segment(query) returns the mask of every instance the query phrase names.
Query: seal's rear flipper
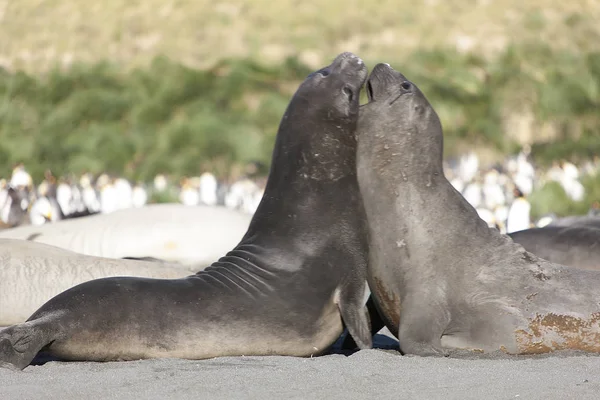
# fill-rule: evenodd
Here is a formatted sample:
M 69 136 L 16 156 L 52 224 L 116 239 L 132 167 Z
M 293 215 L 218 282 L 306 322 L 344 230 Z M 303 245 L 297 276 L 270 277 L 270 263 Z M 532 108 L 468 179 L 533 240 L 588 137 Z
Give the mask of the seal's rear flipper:
M 40 350 L 51 342 L 52 340 L 48 326 L 48 322 L 41 319 L 27 322 L 9 327 L 0 332 L 0 367 L 21 370 L 28 366 Z
M 385 325 L 374 303 L 373 297 L 371 293 L 366 304 L 368 314 L 368 318 L 370 322 L 371 337 L 378 333 Z M 354 349 L 358 346 L 350 333 L 344 339 L 343 343 L 341 347 L 342 350 L 350 350 Z
M 370 324 L 368 311 L 362 303 L 363 299 L 362 294 L 364 290 L 354 292 L 349 289 L 346 293 L 342 293 L 338 306 L 344 323 L 353 339 L 360 349 L 372 349 L 372 335 L 370 329 Z M 360 293 L 360 295 L 354 295 L 352 294 Z

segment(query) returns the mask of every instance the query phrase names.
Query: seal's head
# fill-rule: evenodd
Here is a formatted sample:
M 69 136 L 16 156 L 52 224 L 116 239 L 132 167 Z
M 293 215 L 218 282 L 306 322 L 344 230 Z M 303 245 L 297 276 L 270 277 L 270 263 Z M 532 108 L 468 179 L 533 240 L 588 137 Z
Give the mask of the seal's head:
M 351 120 L 357 117 L 359 106 L 359 97 L 360 91 L 367 77 L 367 68 L 361 59 L 348 51 L 337 56 L 330 65 L 310 74 L 300 86 L 293 99 L 292 104 L 302 104 L 306 107 L 303 111 L 322 121 L 342 119 L 343 120 Z
M 281 121 L 274 150 L 272 166 L 277 166 L 277 170 L 271 169 L 270 180 L 279 180 L 278 187 L 281 187 L 281 179 L 288 181 L 293 175 L 299 178 L 319 181 L 336 180 L 355 172 L 355 157 L 356 145 L 355 132 L 358 119 L 360 91 L 367 77 L 367 69 L 363 61 L 352 53 L 346 52 L 337 56 L 331 64 L 312 73 L 303 81 L 294 95 Z
M 420 178 L 424 175 L 438 175 L 442 173 L 443 142 L 442 127 L 437 114 L 417 86 L 400 73 L 387 64 L 377 64 L 367 80 L 366 89 L 369 103 L 361 107 L 357 133 L 359 144 L 359 156 L 365 157 L 372 168 L 376 168 L 380 173 L 394 175 L 408 180 L 412 177 Z
M 301 83 L 291 100 L 281 120 L 275 142 L 270 170 L 264 193 L 245 236 L 252 243 L 254 250 L 263 245 L 271 260 L 271 264 L 283 265 L 287 268 L 307 268 L 311 265 L 320 268 L 335 268 L 336 262 L 326 262 L 327 267 L 318 262 L 305 259 L 308 254 L 327 253 L 329 258 L 336 258 L 332 243 L 345 235 L 354 236 L 357 244 L 353 244 L 361 258 L 366 251 L 366 242 L 362 236 L 364 212 L 356 178 L 356 130 L 359 112 L 359 93 L 367 77 L 367 69 L 362 60 L 351 53 L 342 53 L 335 58 L 331 64 L 312 73 Z M 280 261 L 275 262 L 273 257 L 280 257 Z M 276 249 L 283 249 L 276 254 Z

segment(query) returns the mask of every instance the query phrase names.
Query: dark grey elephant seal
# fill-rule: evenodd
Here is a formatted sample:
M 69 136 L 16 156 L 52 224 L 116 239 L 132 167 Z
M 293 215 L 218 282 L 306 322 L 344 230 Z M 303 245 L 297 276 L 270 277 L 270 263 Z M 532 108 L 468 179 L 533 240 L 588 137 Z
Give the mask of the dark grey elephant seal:
M 23 369 L 42 348 L 55 357 L 74 360 L 125 360 L 169 357 L 193 359 L 240 355 L 279 355 L 308 356 L 324 353 L 342 333 L 344 323 L 361 348 L 371 347 L 368 317 L 364 305 L 368 248 L 365 217 L 356 177 L 356 147 L 355 130 L 358 116 L 359 94 L 367 75 L 364 63 L 351 53 L 342 53 L 328 66 L 308 76 L 294 95 L 281 121 L 273 154 L 272 164 L 265 193 L 245 235 L 236 247 L 206 269 L 186 278 L 169 280 L 122 277 L 94 280 L 76 286 L 58 295 L 46 303 L 25 322 L 0 331 L 0 365 Z
M 548 226 L 560 226 L 564 227 L 571 226 L 585 226 L 600 229 L 600 217 L 596 216 L 584 215 L 586 216 L 572 216 L 560 218 L 555 220 L 551 222 Z
M 548 226 L 540 228 L 534 228 L 510 233 L 509 235 L 515 242 L 520 244 L 528 251 L 539 257 L 551 262 L 578 268 L 593 270 L 600 270 L 600 230 L 589 226 L 575 226 Z
M 571 349 L 600 352 L 600 273 L 553 264 L 535 256 L 495 229 L 490 229 L 473 208 L 447 180 L 442 169 L 443 145 L 442 127 L 437 114 L 417 87 L 387 64 L 377 64 L 367 82 L 368 104 L 361 108 L 357 133 L 358 144 L 357 159 L 358 180 L 369 223 L 370 257 L 368 280 L 376 305 L 388 327 L 398 338 L 402 353 L 421 355 L 446 355 L 453 351 L 502 352 L 513 354 L 543 353 L 563 349 Z

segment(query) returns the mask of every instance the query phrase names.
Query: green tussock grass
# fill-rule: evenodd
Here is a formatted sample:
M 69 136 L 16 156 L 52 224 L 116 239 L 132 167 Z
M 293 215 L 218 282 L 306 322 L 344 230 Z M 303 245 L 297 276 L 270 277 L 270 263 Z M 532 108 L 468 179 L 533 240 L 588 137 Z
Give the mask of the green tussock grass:
M 166 190 L 161 192 L 155 191 L 150 190 L 150 194 L 148 198 L 148 204 L 167 203 L 179 203 L 179 198 L 177 192 L 174 190 Z
M 471 149 L 485 155 L 483 163 L 496 161 L 530 143 L 535 162 L 543 167 L 560 158 L 578 162 L 600 153 L 600 4 L 586 0 L 559 2 L 551 0 L 459 0 L 414 2 L 406 0 L 343 1 L 295 1 L 233 0 L 225 2 L 202 0 L 111 0 L 95 3 L 67 0 L 21 0 L 0 2 L 0 78 L 0 177 L 9 175 L 13 164 L 24 161 L 38 182 L 47 167 L 57 174 L 105 171 L 138 180 L 149 180 L 158 172 L 168 173 L 173 180 L 211 170 L 221 177 L 238 175 L 249 161 L 258 161 L 267 172 L 278 123 L 297 85 L 310 71 L 327 64 L 341 51 L 354 51 L 372 68 L 377 62 L 390 62 L 423 90 L 440 116 L 445 130 L 446 158 Z M 582 205 L 572 205 L 556 188 L 549 187 L 534 196 L 535 210 L 549 210 L 560 204 L 559 214 L 584 210 Z M 599 198 L 597 181 L 585 183 L 590 193 L 586 201 Z
M 557 182 L 553 181 L 545 183 L 543 186 L 533 191 L 529 197 L 531 208 L 531 215 L 533 219 L 538 219 L 545 215 L 553 213 L 560 217 L 575 215 L 583 215 L 587 213 L 594 202 L 600 201 L 600 175 L 582 177 L 581 182 L 585 189 L 585 197 L 580 201 L 574 201 L 570 199 L 561 185 Z
M 4 175 L 8 174 L 13 163 L 21 161 L 26 163 L 35 177 L 40 178 L 47 167 L 58 175 L 88 171 L 94 173 L 106 172 L 124 175 L 132 179 L 150 180 L 157 173 L 168 172 L 177 177 L 198 174 L 204 170 L 214 170 L 222 177 L 252 161 L 269 164 L 274 135 L 294 87 L 288 84 L 305 78 L 309 70 L 291 61 L 283 64 L 276 69 L 263 67 L 248 61 L 226 61 L 207 71 L 196 70 L 172 62 L 165 58 L 157 58 L 149 68 L 137 69 L 124 73 L 112 64 L 78 65 L 66 73 L 55 69 L 42 78 L 21 73 L 0 75 L 0 91 L 4 100 L 0 105 L 0 164 Z
M 147 181 L 161 171 L 177 177 L 197 174 L 210 169 L 222 177 L 238 174 L 248 162 L 256 161 L 268 168 L 278 124 L 295 89 L 312 69 L 293 56 L 275 66 L 258 63 L 250 59 L 230 59 L 204 70 L 188 67 L 164 57 L 158 57 L 148 67 L 123 70 L 113 63 L 77 64 L 68 70 L 54 69 L 43 75 L 4 71 L 0 73 L 0 174 L 7 175 L 16 162 L 25 162 L 38 179 L 48 167 L 56 174 L 105 171 Z M 433 104 L 444 125 L 446 157 L 452 157 L 467 148 L 487 148 L 492 156 L 499 158 L 518 149 L 522 143 L 535 142 L 533 154 L 537 163 L 543 166 L 558 158 L 577 160 L 588 158 L 600 149 L 600 52 L 555 51 L 544 45 L 513 45 L 493 59 L 446 50 L 418 51 L 406 57 L 412 61 L 398 61 L 392 64 L 419 86 Z

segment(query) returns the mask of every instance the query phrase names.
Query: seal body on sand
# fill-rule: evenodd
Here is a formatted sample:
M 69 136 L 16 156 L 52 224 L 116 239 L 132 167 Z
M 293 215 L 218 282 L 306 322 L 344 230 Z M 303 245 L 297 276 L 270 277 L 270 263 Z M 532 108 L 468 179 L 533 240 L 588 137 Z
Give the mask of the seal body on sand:
M 111 258 L 134 257 L 152 257 L 188 265 L 208 265 L 234 247 L 246 232 L 251 219 L 250 215 L 223 207 L 197 206 L 186 206 L 179 204 L 155 204 L 142 207 L 120 210 L 107 214 L 98 214 L 81 218 L 64 220 L 39 226 L 22 226 L 0 232 L 0 238 L 26 239 L 59 247 L 87 255 Z
M 6 326 L 23 322 L 42 305 L 56 295 L 78 284 L 94 279 L 115 276 L 132 276 L 169 279 L 189 276 L 195 272 L 190 267 L 156 260 L 156 262 L 110 259 L 84 255 L 41 243 L 11 239 L 0 239 L 0 326 Z
M 550 263 L 528 252 L 479 218 L 477 212 L 445 178 L 442 167 L 443 141 L 442 127 L 437 115 L 419 89 L 387 64 L 377 64 L 365 85 L 370 102 L 361 108 L 357 133 L 358 144 L 357 159 L 358 180 L 369 223 L 370 257 L 368 280 L 377 307 L 391 332 L 399 337 L 401 352 L 420 355 L 444 355 L 453 350 L 484 352 L 502 351 L 512 354 L 540 353 L 563 349 L 600 352 L 600 273 Z
M 511 233 L 509 235 L 515 242 L 520 244 L 528 251 L 539 257 L 551 262 L 568 266 L 573 267 L 592 270 L 600 270 L 600 229 L 593 228 L 588 226 L 550 226 L 528 229 Z
M 358 117 L 359 93 L 367 75 L 364 63 L 349 52 L 338 56 L 331 65 L 309 75 L 296 92 L 282 118 L 275 144 L 271 168 L 265 193 L 244 237 L 235 248 L 203 271 L 183 279 L 165 280 L 124 277 L 95 280 L 76 286 L 56 296 L 33 314 L 27 322 L 0 331 L 0 365 L 24 369 L 41 348 L 55 356 L 76 360 L 124 360 L 165 357 L 197 359 L 231 355 L 284 355 L 309 356 L 325 352 L 342 333 L 344 323 L 361 348 L 371 347 L 368 317 L 364 305 L 368 251 L 365 216 L 356 176 L 356 147 L 355 130 Z

